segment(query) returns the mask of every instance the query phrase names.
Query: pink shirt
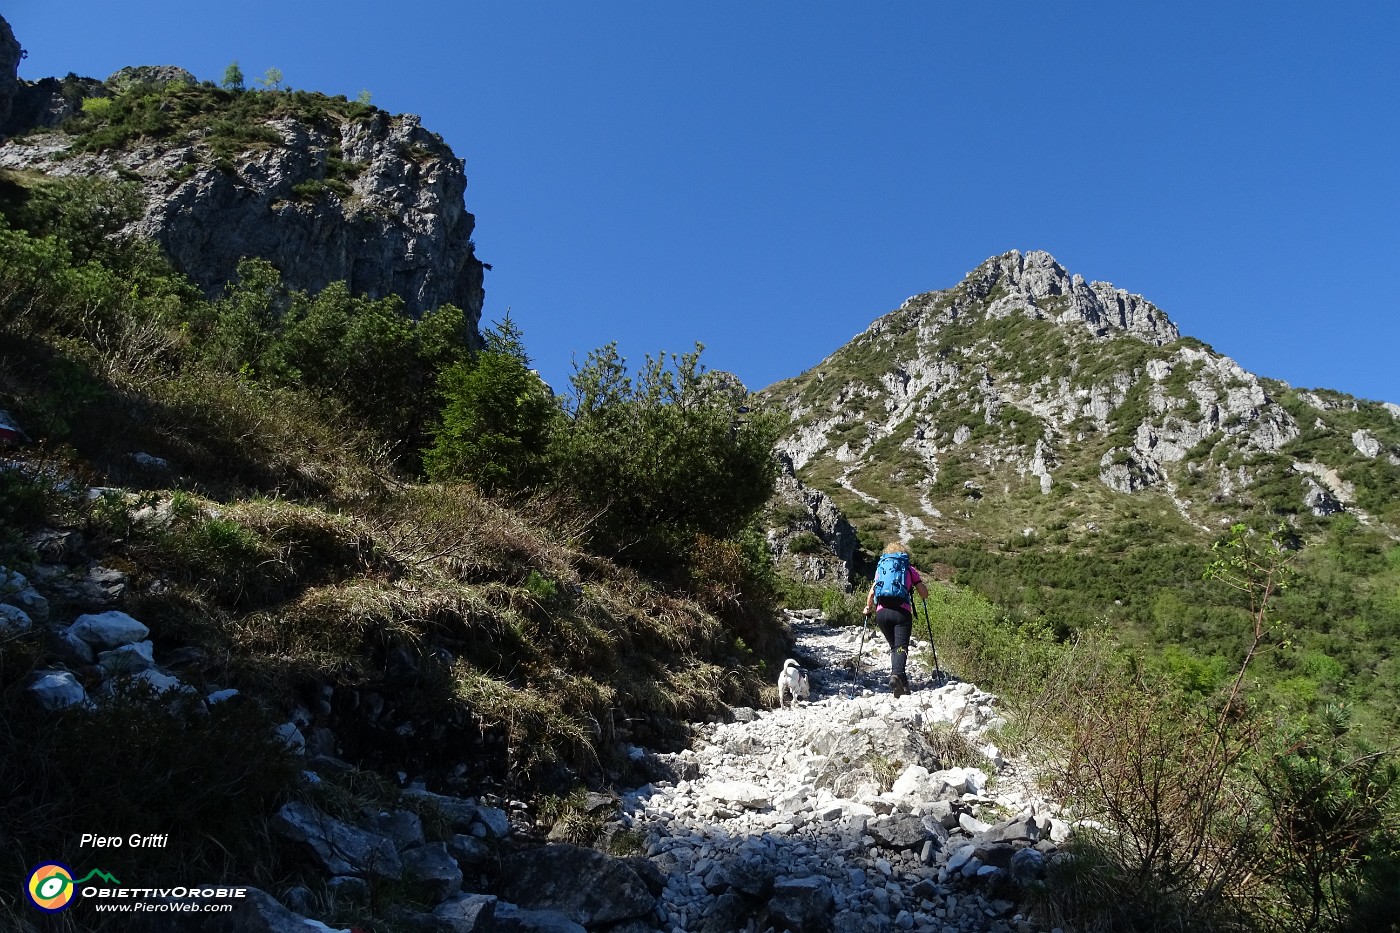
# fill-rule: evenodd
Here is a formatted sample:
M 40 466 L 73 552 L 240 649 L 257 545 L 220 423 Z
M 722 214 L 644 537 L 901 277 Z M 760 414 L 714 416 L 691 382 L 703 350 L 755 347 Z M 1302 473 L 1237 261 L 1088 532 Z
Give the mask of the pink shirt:
M 906 587 L 911 595 L 915 592 L 915 588 L 921 581 L 921 575 L 910 563 L 906 576 Z M 913 608 L 910 602 L 906 602 L 901 605 L 912 614 Z

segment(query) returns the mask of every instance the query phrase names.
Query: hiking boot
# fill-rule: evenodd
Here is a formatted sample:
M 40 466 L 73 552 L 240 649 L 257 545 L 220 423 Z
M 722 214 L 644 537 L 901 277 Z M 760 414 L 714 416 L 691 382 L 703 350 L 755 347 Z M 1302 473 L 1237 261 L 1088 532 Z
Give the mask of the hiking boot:
M 891 674 L 889 681 L 890 688 L 895 698 L 899 698 L 909 693 L 907 682 L 904 675 L 896 674 Z

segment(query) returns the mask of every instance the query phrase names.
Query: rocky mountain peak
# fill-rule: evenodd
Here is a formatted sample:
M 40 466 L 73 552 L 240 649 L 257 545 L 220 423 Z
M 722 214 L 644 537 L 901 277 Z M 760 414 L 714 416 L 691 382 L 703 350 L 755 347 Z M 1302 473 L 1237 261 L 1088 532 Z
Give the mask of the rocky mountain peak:
M 790 424 L 777 444 L 795 474 L 770 532 L 779 554 L 801 551 L 800 567 L 831 573 L 825 559 L 847 560 L 852 532 L 830 534 L 844 513 L 861 541 L 930 539 L 939 541 L 1028 540 L 1040 533 L 1027 515 L 1038 514 L 1066 544 L 1139 508 L 1128 499 L 1146 499 L 1182 535 L 1205 534 L 1259 507 L 1281 514 L 1353 510 L 1363 523 L 1371 520 L 1361 496 L 1335 478 L 1337 465 L 1352 460 L 1351 473 L 1384 488 L 1377 471 L 1400 463 L 1400 426 L 1385 406 L 1344 397 L 1324 411 L 1310 400 L 1320 397 L 1260 378 L 1181 332 L 1165 313 L 1140 295 L 1070 273 L 1048 253 L 1011 251 L 984 261 L 953 288 L 913 296 L 801 376 L 763 390 L 772 403 L 790 413 Z M 1060 502 L 1075 520 L 1050 517 Z
M 1082 276 L 1069 273 L 1049 252 L 1034 250 L 1023 253 L 1013 250 L 1002 255 L 989 258 L 967 275 L 962 285 L 971 301 L 987 303 L 986 314 L 996 317 L 1020 313 L 1065 324 L 1081 324 L 1098 337 L 1127 333 L 1156 347 L 1180 339 L 1179 329 L 1163 312 L 1140 295 L 1132 294 L 1107 282 L 1086 282 Z

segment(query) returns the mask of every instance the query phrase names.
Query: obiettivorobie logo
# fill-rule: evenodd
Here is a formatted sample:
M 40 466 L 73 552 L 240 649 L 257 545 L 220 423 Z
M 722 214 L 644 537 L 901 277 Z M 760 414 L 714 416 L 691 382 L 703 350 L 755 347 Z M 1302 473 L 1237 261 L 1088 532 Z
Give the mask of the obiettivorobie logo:
M 79 877 L 67 866 L 58 862 L 45 862 L 31 871 L 25 886 L 26 895 L 34 908 L 47 913 L 56 913 L 66 910 L 80 897 L 90 903 L 95 911 L 123 913 L 162 912 L 203 913 L 232 912 L 238 902 L 248 897 L 248 887 L 217 885 L 144 886 L 125 884 L 106 871 L 94 869 Z
M 51 862 L 36 867 L 31 873 L 26 888 L 27 897 L 36 909 L 54 914 L 67 909 L 73 902 L 78 886 L 86 883 L 95 877 L 110 885 L 120 886 L 121 882 L 111 875 L 99 869 L 94 869 L 80 879 L 75 879 L 71 869 L 61 863 Z

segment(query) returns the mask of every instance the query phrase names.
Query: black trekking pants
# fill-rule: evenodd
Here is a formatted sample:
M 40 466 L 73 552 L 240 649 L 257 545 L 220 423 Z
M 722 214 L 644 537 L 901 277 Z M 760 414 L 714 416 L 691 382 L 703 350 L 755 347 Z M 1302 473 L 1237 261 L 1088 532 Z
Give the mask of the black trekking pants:
M 876 623 L 891 649 L 891 674 L 904 677 L 905 669 L 913 622 L 912 613 L 901 608 L 881 606 L 877 610 L 875 616 Z

